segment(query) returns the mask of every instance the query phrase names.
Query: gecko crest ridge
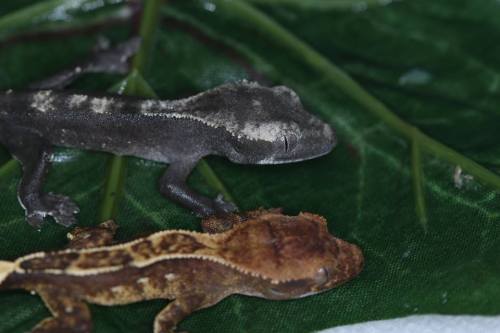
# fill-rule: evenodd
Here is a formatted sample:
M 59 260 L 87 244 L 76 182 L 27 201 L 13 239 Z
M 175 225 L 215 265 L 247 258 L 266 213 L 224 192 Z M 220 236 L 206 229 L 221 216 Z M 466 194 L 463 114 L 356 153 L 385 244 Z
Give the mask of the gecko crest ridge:
M 5 261 L 0 261 L 0 286 L 10 273 L 14 271 L 15 265 L 14 263 Z

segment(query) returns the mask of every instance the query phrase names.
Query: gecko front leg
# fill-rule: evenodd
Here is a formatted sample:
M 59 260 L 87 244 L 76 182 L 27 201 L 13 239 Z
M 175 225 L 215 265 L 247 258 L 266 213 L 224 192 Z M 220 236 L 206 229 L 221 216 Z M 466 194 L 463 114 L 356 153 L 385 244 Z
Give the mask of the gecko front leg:
M 74 215 L 79 212 L 78 206 L 68 197 L 51 193 L 44 193 L 42 190 L 42 184 L 50 164 L 51 148 L 42 137 L 32 130 L 24 128 L 12 126 L 1 126 L 0 131 L 0 142 L 5 145 L 11 154 L 21 163 L 23 172 L 22 178 L 18 188 L 18 198 L 25 211 L 27 223 L 38 229 L 40 228 L 46 216 L 52 216 L 57 223 L 66 226 L 70 226 L 76 222 Z
M 189 188 L 186 183 L 187 178 L 198 162 L 200 158 L 194 158 L 175 162 L 170 165 L 160 180 L 160 192 L 168 198 L 191 210 L 200 217 L 205 217 L 218 214 L 226 214 L 237 210 L 236 206 L 223 200 L 221 195 L 213 200 L 197 193 Z
M 43 319 L 30 333 L 90 333 L 92 329 L 91 315 L 88 306 L 83 302 L 73 298 L 63 291 L 45 287 L 37 290 L 36 291 L 42 299 L 54 317 Z
M 212 234 L 225 232 L 231 229 L 236 225 L 240 224 L 245 223 L 249 220 L 253 219 L 257 219 L 264 215 L 269 214 L 282 214 L 282 208 L 276 208 L 268 209 L 260 208 L 255 210 L 241 213 L 231 213 L 224 216 L 216 216 L 216 215 L 205 218 L 201 221 L 201 225 L 203 232 Z

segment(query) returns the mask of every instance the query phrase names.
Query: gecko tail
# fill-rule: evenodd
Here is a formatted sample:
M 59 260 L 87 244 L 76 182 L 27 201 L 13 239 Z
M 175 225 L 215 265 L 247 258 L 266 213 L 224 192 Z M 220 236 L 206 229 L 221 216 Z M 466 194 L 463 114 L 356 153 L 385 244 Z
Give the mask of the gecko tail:
M 15 268 L 15 264 L 12 262 L 4 261 L 0 261 L 0 287 L 1 287 L 4 280 L 13 272 Z

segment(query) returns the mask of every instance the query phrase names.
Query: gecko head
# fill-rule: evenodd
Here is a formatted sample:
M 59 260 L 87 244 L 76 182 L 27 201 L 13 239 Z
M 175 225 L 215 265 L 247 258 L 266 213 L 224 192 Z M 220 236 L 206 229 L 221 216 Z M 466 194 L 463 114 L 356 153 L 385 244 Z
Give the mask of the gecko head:
M 336 144 L 336 139 L 334 131 L 329 125 L 305 110 L 297 94 L 286 86 L 264 87 L 256 83 L 243 81 L 238 83 L 224 85 L 216 89 L 223 100 L 223 110 L 219 112 L 225 119 L 225 127 L 229 134 L 223 154 L 233 162 L 247 164 L 277 164 L 301 161 L 321 156 L 330 152 Z
M 363 265 L 363 255 L 359 247 L 337 238 L 328 232 L 326 220 L 318 215 L 307 213 L 302 213 L 297 216 L 288 216 L 274 212 L 264 213 L 260 216 L 247 222 L 229 235 L 230 240 L 225 243 L 226 252 L 224 256 L 236 266 L 243 267 L 249 272 L 262 277 L 261 281 L 250 294 L 276 300 L 299 298 L 322 292 L 335 287 L 355 277 L 361 272 Z
M 358 246 L 347 242 L 337 238 L 333 238 L 327 247 L 335 248 L 334 251 L 326 250 L 329 258 L 324 260 L 321 264 L 314 264 L 306 260 L 299 267 L 309 267 L 313 273 L 309 276 L 301 279 L 280 282 L 274 285 L 268 285 L 263 294 L 265 298 L 278 300 L 302 298 L 324 292 L 336 287 L 344 283 L 358 275 L 361 271 L 363 267 L 363 257 L 362 252 Z
M 300 269 L 300 273 L 295 276 L 291 275 L 289 279 L 269 286 L 266 292 L 266 297 L 273 299 L 283 299 L 300 298 L 316 294 L 333 288 L 355 277 L 361 272 L 364 262 L 364 257 L 359 247 L 341 239 L 337 238 L 328 232 L 326 220 L 320 216 L 308 213 L 301 213 L 296 222 L 308 224 L 308 227 L 300 228 L 300 237 L 294 241 L 286 234 L 287 244 L 281 251 L 288 252 L 287 256 L 294 256 L 293 267 L 286 267 L 290 272 Z

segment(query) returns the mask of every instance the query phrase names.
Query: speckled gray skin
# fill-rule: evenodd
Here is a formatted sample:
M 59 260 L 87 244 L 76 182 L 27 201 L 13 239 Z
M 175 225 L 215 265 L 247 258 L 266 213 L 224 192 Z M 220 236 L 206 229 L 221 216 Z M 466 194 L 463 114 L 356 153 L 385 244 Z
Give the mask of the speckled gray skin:
M 320 156 L 330 152 L 336 142 L 334 133 L 330 126 L 305 111 L 297 95 L 289 88 L 282 86 L 268 88 L 255 83 L 243 81 L 223 85 L 191 97 L 174 101 L 134 99 L 122 96 L 91 95 L 53 90 L 42 90 L 34 92 L 0 92 L 0 141 L 22 164 L 24 173 L 19 189 L 19 200 L 25 209 L 28 223 L 39 228 L 47 215 L 52 216 L 57 223 L 68 226 L 74 223 L 78 208 L 69 198 L 41 191 L 42 182 L 49 163 L 52 145 L 108 152 L 119 155 L 133 156 L 170 164 L 160 181 L 160 190 L 164 195 L 188 208 L 200 216 L 206 216 L 233 211 L 234 206 L 225 202 L 219 197 L 214 200 L 204 197 L 188 188 L 185 182 L 190 173 L 200 159 L 208 155 L 223 155 L 233 162 L 247 164 L 276 164 L 300 161 Z

